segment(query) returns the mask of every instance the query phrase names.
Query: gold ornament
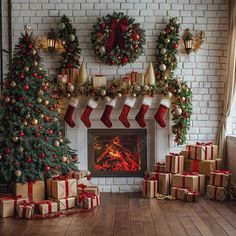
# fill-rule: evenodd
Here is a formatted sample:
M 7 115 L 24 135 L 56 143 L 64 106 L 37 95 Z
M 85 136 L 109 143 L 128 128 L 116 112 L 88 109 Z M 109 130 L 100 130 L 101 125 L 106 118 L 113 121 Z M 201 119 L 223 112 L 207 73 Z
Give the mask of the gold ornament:
M 111 101 L 111 99 L 108 95 L 107 97 L 106 95 L 105 100 L 107 103 Z
M 155 75 L 152 63 L 150 63 L 147 71 L 145 75 L 144 82 L 145 80 L 145 85 L 155 85 Z
M 78 81 L 77 80 L 78 84 L 82 85 L 86 83 L 87 82 L 89 77 L 87 71 L 86 64 L 84 63 L 82 63 L 79 70 Z
M 5 100 L 5 102 L 9 103 L 11 99 L 8 97 L 6 97 Z
M 54 140 L 54 146 L 58 147 L 60 144 L 60 142 L 56 140 L 55 142 Z
M 37 51 L 34 49 L 32 49 L 32 55 L 36 55 Z
M 24 69 L 25 72 L 28 72 L 29 71 L 29 67 L 27 66 L 25 66 Z
M 19 177 L 22 175 L 21 171 L 20 170 L 16 170 L 15 173 L 16 176 Z
M 101 89 L 100 92 L 101 97 L 102 96 L 106 96 L 106 90 L 105 89 Z
M 63 139 L 61 137 L 59 140 L 60 143 L 63 143 Z
M 161 64 L 159 67 L 159 68 L 161 71 L 165 71 L 166 69 L 166 65 L 165 64 Z
M 42 101 L 42 98 L 38 98 L 37 101 L 39 103 L 43 102 Z
M 23 123 L 24 126 L 27 126 L 28 124 L 27 120 L 26 122 L 25 120 Z
M 44 117 L 45 116 L 41 113 L 40 115 L 39 113 L 39 118 L 43 119 Z
M 19 140 L 20 139 L 16 136 L 15 136 L 13 137 L 12 138 L 13 142 L 18 142 Z
M 38 62 L 36 61 L 34 61 L 34 66 L 37 67 L 38 66 Z
M 165 41 L 165 43 L 167 44 L 171 41 L 169 40 L 171 39 L 167 38 L 163 40 Z
M 41 96 L 45 93 L 41 90 L 39 90 L 38 93 L 39 96 Z
M 34 117 L 31 121 L 31 124 L 35 126 L 36 125 L 38 124 L 38 120 L 35 118 Z
M 145 91 L 149 90 L 150 87 L 147 85 L 145 85 L 144 88 Z
M 67 98 L 70 98 L 71 96 L 71 94 L 69 92 L 67 95 Z
M 136 95 L 138 94 L 134 93 L 133 92 L 132 97 L 136 98 L 138 96 Z
M 16 103 L 16 99 L 14 98 L 12 98 L 11 101 L 12 104 Z
M 49 101 L 47 100 L 45 100 L 44 103 L 45 106 L 49 105 Z
M 135 91 L 140 92 L 141 90 L 141 86 L 140 85 L 136 85 L 135 87 Z
M 182 102 L 185 102 L 186 100 L 185 96 L 184 98 L 183 96 L 181 99 Z
M 122 95 L 121 93 L 117 93 L 117 95 L 119 98 L 123 96 Z
M 170 92 L 168 92 L 168 97 L 171 98 L 172 97 L 172 93 Z
M 24 149 L 22 146 L 18 146 L 17 148 L 17 152 L 20 153 L 21 153 L 25 150 Z
M 16 86 L 16 82 L 14 81 L 12 81 L 10 85 L 11 87 L 15 87 Z
M 63 156 L 62 155 L 61 160 L 62 162 L 66 162 L 68 158 L 69 157 Z
M 59 108 L 57 108 L 57 112 L 60 114 L 61 113 L 61 109 Z
M 102 55 L 106 52 L 106 48 L 103 46 L 102 45 L 99 49 L 99 53 Z
M 26 115 L 26 119 L 30 118 L 31 115 L 29 113 Z
M 66 84 L 67 82 L 67 75 L 58 75 L 57 78 L 57 82 L 62 84 Z
M 68 82 L 67 89 L 69 92 L 73 92 L 75 88 L 73 84 L 69 83 Z
M 182 114 L 182 109 L 178 107 L 174 110 L 174 114 L 178 116 Z

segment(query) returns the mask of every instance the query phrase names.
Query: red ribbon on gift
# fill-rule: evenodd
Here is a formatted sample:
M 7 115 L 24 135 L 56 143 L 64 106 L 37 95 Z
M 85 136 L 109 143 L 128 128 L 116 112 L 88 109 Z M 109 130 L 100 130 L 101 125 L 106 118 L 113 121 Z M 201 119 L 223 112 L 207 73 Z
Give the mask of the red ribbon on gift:
M 69 184 L 68 180 L 69 180 L 68 176 L 64 176 L 60 175 L 60 176 L 53 177 L 53 180 L 61 180 L 65 181 L 65 187 L 66 193 L 65 196 L 66 194 L 65 198 L 68 198 L 69 194 Z
M 21 199 L 23 197 L 20 195 L 18 196 L 5 196 L 1 198 L 0 199 L 1 201 L 8 200 L 13 200 L 14 202 L 14 212 L 16 212 L 17 207 L 16 209 L 17 205 L 17 200 Z
M 87 180 L 91 180 L 92 176 L 90 173 L 88 176 L 87 174 Z
M 80 184 L 76 186 L 82 188 L 82 192 L 84 192 L 86 187 L 88 186 L 84 184 Z
M 206 142 L 208 143 L 200 142 L 196 142 L 195 151 L 195 155 L 194 153 L 195 157 L 195 161 L 197 158 L 197 148 L 200 147 L 204 147 L 205 156 L 205 160 L 207 160 L 208 146 L 210 146 L 211 150 L 211 160 L 213 160 L 213 150 L 214 152 L 213 142 Z M 190 149 L 190 146 L 189 147 Z
M 26 217 L 26 214 L 27 206 L 32 206 L 32 202 L 23 201 L 19 204 L 22 206 L 23 206 L 22 217 Z
M 149 180 L 153 181 L 154 187 L 154 197 L 158 191 L 157 180 L 158 180 L 158 176 L 157 175 L 151 178 L 147 179 L 144 180 Z M 148 191 L 147 186 L 147 182 L 144 182 L 145 188 L 145 196 L 147 196 Z
M 80 193 L 78 197 L 78 200 L 80 204 L 84 199 L 89 198 L 91 199 L 91 207 L 93 207 L 93 200 L 96 196 L 93 192 L 89 192 L 83 191 L 85 192 Z
M 229 175 L 233 172 L 229 170 L 214 170 L 216 171 L 212 171 L 213 179 L 213 185 L 215 185 L 215 180 L 216 174 L 221 174 L 220 177 L 220 186 L 222 186 L 223 182 L 223 175 L 226 174 L 224 175 Z
M 196 201 L 196 197 L 200 195 L 200 192 L 196 190 L 190 189 L 187 190 L 189 191 L 187 192 L 192 193 L 193 201 Z
M 178 174 L 180 171 L 180 154 L 178 153 L 172 153 L 172 151 L 169 155 L 170 157 L 169 168 L 169 172 L 172 172 L 172 160 L 175 156 L 176 157 L 178 158 L 177 162 L 178 160 L 177 169 Z
M 41 205 L 42 204 L 47 204 L 48 206 L 48 213 L 52 213 L 52 202 L 50 200 L 47 200 L 43 201 L 37 202 L 37 206 Z
M 199 164 L 198 160 L 193 160 L 192 171 L 197 172 L 199 171 Z
M 111 32 L 110 36 L 108 40 L 108 43 L 107 48 L 110 53 L 114 47 L 117 44 L 121 50 L 122 49 L 124 48 L 124 39 L 122 33 L 123 32 L 127 29 L 128 24 L 128 20 L 125 18 L 124 18 L 120 20 L 116 19 L 117 18 L 112 18 L 111 20 L 110 29 L 111 27 Z
M 28 186 L 28 195 L 29 201 L 33 201 L 33 186 L 36 181 L 34 180 L 30 180 L 32 181 L 27 182 Z

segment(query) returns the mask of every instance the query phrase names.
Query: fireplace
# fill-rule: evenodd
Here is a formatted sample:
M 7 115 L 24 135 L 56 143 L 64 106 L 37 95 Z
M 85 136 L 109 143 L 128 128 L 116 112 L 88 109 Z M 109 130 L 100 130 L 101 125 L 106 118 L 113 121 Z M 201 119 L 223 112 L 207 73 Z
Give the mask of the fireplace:
M 121 177 L 128 176 L 132 177 L 143 176 L 144 172 L 147 167 L 147 130 L 145 129 L 88 129 L 88 161 L 89 169 L 93 176 L 106 177 Z

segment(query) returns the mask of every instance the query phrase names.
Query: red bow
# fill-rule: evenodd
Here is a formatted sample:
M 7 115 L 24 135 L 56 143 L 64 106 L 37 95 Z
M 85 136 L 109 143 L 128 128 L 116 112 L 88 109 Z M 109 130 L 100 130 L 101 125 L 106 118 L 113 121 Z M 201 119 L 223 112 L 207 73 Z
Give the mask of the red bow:
M 158 180 L 159 174 L 158 172 L 155 176 L 151 177 L 148 176 L 150 175 L 146 175 L 144 176 L 144 180 Z
M 208 143 L 200 142 L 196 142 L 196 145 L 205 146 L 212 146 L 213 144 L 213 142 L 206 142 Z
M 178 153 L 172 153 L 172 152 L 168 155 L 175 156 L 180 156 L 180 154 Z
M 185 171 L 184 170 L 183 175 L 199 175 L 199 173 L 197 172 L 189 172 Z
M 84 184 L 80 184 L 76 186 L 82 188 L 83 191 L 84 189 L 88 186 Z
M 200 195 L 200 192 L 196 190 L 190 189 L 187 190 L 189 191 L 187 192 L 192 193 L 197 196 L 198 195 Z
M 88 176 L 87 174 L 87 180 L 91 180 L 92 176 L 90 173 Z
M 120 20 L 115 19 L 117 18 L 112 18 L 110 28 L 111 26 L 111 34 L 108 41 L 108 51 L 112 51 L 112 50 L 117 42 L 120 49 L 123 49 L 124 47 L 124 39 L 122 33 L 123 32 L 127 29 L 128 24 L 128 20 L 125 18 L 124 18 Z
M 0 199 L 1 200 L 17 200 L 23 197 L 20 195 L 18 196 L 5 196 L 1 198 Z
M 56 180 L 68 180 L 68 176 L 63 176 L 61 175 L 59 176 L 54 177 L 51 179 Z
M 212 172 L 215 173 L 219 173 L 226 174 L 230 174 L 233 172 L 229 170 L 216 170 Z
M 165 163 L 156 162 L 156 165 L 165 165 Z

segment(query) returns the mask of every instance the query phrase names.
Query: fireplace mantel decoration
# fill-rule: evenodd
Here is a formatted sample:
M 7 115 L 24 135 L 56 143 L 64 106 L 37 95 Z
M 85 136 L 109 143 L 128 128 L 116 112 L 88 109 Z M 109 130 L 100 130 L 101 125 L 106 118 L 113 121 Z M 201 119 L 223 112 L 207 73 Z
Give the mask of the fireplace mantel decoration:
M 186 141 L 186 135 L 190 125 L 190 119 L 192 112 L 192 106 L 191 101 L 192 93 L 188 84 L 179 77 L 174 77 L 174 73 L 173 71 L 177 66 L 177 60 L 176 55 L 178 51 L 179 43 L 179 32 L 180 24 L 177 18 L 171 18 L 165 29 L 161 31 L 157 41 L 157 64 L 155 68 L 155 85 L 149 81 L 143 84 L 134 84 L 124 85 L 124 80 L 113 80 L 109 85 L 96 88 L 88 81 L 88 75 L 86 82 L 83 78 L 79 78 L 76 84 L 67 83 L 67 80 L 61 80 L 58 84 L 59 92 L 60 96 L 73 99 L 80 97 L 88 97 L 93 98 L 94 101 L 115 99 L 122 97 L 144 97 L 148 96 L 152 97 L 157 94 L 161 94 L 170 101 L 173 125 L 172 126 L 172 133 L 175 134 L 175 140 L 178 145 L 184 144 Z M 165 112 L 166 111 L 169 106 L 166 106 Z

